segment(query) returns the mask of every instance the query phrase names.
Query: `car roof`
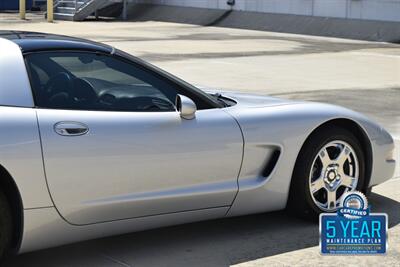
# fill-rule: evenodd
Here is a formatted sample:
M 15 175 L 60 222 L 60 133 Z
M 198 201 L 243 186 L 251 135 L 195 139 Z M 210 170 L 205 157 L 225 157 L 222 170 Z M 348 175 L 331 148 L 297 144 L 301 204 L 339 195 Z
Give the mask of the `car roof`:
M 60 35 L 45 33 L 36 32 L 20 31 L 0 31 L 0 38 L 4 38 L 14 42 L 20 47 L 23 53 L 35 52 L 39 51 L 60 50 L 79 50 L 100 52 L 107 53 L 112 53 L 114 49 L 110 46 L 103 44 L 84 39 L 79 38 Z

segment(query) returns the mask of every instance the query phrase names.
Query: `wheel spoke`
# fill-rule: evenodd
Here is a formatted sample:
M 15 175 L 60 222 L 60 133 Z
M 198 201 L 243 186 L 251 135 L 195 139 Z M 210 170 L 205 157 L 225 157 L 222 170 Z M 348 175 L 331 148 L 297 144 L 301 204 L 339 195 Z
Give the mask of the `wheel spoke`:
M 323 167 L 323 169 L 327 169 L 325 168 L 330 164 L 331 160 L 329 155 L 326 149 L 324 147 L 319 153 L 319 157 L 322 163 Z
M 341 185 L 345 186 L 349 188 L 352 188 L 353 186 L 353 184 L 355 180 L 355 178 L 348 175 L 343 174 L 341 177 L 342 181 L 341 180 Z
M 345 191 L 354 190 L 358 182 L 359 176 L 358 156 L 351 145 L 345 141 L 341 140 L 335 140 L 327 143 L 319 150 L 314 159 L 309 174 L 308 187 L 313 201 L 321 210 L 329 212 L 336 210 L 338 204 L 337 193 L 342 195 L 342 189 L 345 189 Z
M 320 190 L 322 188 L 324 188 L 325 182 L 324 184 L 323 178 L 322 176 L 318 178 L 313 182 L 311 184 L 311 193 L 313 194 Z
M 336 208 L 336 190 L 334 191 L 327 190 L 327 207 L 328 209 L 332 209 Z
M 350 149 L 347 148 L 347 146 L 343 146 L 343 147 L 340 152 L 336 159 L 335 160 L 338 165 L 339 163 L 339 166 L 343 166 L 347 159 L 349 154 L 350 154 Z

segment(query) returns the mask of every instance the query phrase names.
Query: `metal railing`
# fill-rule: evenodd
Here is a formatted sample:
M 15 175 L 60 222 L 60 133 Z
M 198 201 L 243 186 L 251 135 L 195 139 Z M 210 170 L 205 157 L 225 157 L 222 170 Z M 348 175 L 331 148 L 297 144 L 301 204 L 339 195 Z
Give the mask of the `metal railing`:
M 124 8 L 126 14 L 126 6 L 127 0 L 54 0 L 54 2 L 53 11 L 57 19 L 61 19 L 77 21 L 83 20 L 89 16 L 94 14 L 97 19 L 98 11 L 108 6 L 113 5 L 116 3 L 124 3 L 123 9 Z M 49 0 L 49 1 L 53 1 L 53 0 Z
M 88 4 L 93 1 L 96 1 L 94 0 L 54 0 L 54 4 L 53 7 L 55 12 L 59 6 L 60 8 L 62 4 L 65 3 L 73 3 L 73 6 L 75 10 L 75 13 L 79 11 L 79 10 L 83 8 Z

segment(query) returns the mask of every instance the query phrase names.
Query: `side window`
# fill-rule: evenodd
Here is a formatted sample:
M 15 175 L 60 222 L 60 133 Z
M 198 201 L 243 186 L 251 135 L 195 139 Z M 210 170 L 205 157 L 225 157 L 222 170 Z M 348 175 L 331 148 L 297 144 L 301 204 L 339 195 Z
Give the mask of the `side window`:
M 147 72 L 139 66 L 134 65 L 107 55 L 79 52 L 50 52 L 46 53 L 36 53 L 27 55 L 26 59 L 37 106 L 45 108 L 62 109 L 118 111 L 175 111 L 174 103 L 177 93 L 176 89 L 168 82 L 163 80 L 155 74 Z

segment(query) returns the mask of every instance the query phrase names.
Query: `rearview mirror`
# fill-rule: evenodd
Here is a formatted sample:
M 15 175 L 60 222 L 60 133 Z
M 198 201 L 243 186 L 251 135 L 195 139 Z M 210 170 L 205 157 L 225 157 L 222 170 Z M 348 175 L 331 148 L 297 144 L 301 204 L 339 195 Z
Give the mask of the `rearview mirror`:
M 178 94 L 176 98 L 176 106 L 177 110 L 180 114 L 180 116 L 184 119 L 190 120 L 195 118 L 195 114 L 197 109 L 196 104 L 189 98 L 185 96 L 181 95 Z

